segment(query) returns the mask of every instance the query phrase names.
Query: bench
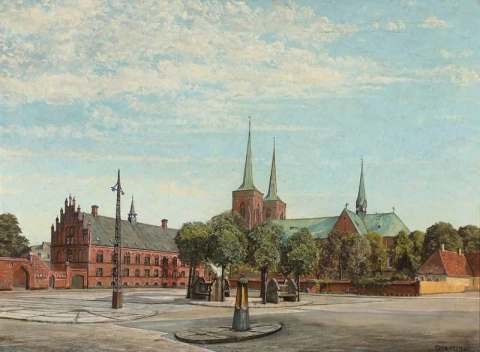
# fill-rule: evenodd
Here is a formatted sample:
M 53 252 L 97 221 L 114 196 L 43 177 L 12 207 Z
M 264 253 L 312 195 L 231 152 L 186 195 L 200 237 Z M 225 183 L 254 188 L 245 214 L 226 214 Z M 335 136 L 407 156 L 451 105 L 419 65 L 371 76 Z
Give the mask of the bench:
M 346 289 L 345 293 L 355 293 L 356 295 L 357 291 L 357 288 L 355 287 L 350 287 Z
M 297 289 L 295 283 L 290 279 L 286 280 L 285 284 L 278 284 L 276 280 L 272 278 L 267 285 L 266 291 L 266 299 L 268 303 L 273 303 L 278 304 L 281 297 L 284 301 L 288 301 L 295 302 L 297 299 Z
M 296 292 L 292 292 L 292 287 L 286 284 L 282 284 L 281 286 L 279 283 L 278 288 L 279 286 L 278 297 L 283 299 L 283 301 L 291 301 L 295 302 L 297 298 L 297 294 Z

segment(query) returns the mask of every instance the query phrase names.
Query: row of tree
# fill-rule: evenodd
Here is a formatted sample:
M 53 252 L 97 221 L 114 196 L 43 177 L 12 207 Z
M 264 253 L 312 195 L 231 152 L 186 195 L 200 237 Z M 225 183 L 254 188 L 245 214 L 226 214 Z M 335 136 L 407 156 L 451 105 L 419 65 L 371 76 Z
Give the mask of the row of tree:
M 223 285 L 226 266 L 232 267 L 245 265 L 260 272 L 261 278 L 261 291 L 262 303 L 266 302 L 266 279 L 269 271 L 280 271 L 285 277 L 293 274 L 299 287 L 300 276 L 309 274 L 315 270 L 319 257 L 316 241 L 307 229 L 301 229 L 287 239 L 283 240 L 283 232 L 282 228 L 268 221 L 248 231 L 241 216 L 235 212 L 227 211 L 212 218 L 208 223 L 192 222 L 184 224 L 177 234 L 175 240 L 179 249 L 179 254 L 182 261 L 191 265 L 188 288 L 187 297 L 191 297 L 192 268 L 201 263 L 209 262 L 221 268 L 222 298 L 224 290 Z

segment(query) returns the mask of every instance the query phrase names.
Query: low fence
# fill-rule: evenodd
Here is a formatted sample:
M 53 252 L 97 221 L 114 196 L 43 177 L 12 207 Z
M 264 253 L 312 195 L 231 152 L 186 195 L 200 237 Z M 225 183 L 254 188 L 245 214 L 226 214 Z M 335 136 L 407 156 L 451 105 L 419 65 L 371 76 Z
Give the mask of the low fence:
M 395 281 L 380 285 L 376 285 L 355 286 L 348 280 L 341 280 L 328 282 L 328 283 L 321 280 L 308 280 L 300 280 L 300 290 L 303 292 L 339 294 L 352 293 L 360 295 L 394 296 L 420 296 L 420 282 L 416 281 Z M 249 279 L 248 284 L 248 289 L 259 290 L 260 288 L 260 279 Z M 229 279 L 231 287 L 237 287 L 237 279 L 231 278 L 233 279 Z M 281 278 L 277 280 L 282 283 L 284 279 Z

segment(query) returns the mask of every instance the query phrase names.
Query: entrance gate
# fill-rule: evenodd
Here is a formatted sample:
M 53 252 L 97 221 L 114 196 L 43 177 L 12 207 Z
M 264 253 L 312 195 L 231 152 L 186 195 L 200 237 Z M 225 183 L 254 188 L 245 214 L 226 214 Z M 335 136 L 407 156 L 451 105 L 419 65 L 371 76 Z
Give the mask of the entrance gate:
M 83 283 L 83 276 L 79 275 L 73 275 L 71 279 L 71 284 L 70 288 L 73 289 L 82 289 L 84 288 Z

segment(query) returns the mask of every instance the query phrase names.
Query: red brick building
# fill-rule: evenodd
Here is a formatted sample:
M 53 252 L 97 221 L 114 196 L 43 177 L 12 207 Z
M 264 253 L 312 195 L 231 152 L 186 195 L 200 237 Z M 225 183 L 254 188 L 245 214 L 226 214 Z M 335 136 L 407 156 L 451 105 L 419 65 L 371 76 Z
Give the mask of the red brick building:
M 232 210 L 241 214 L 245 220 L 249 229 L 269 219 L 283 228 L 287 237 L 304 227 L 308 229 L 314 237 L 320 240 L 326 238 L 331 231 L 356 233 L 364 235 L 370 232 L 376 232 L 382 236 L 387 247 L 391 248 L 394 244 L 394 238 L 400 231 L 411 232 L 395 212 L 368 214 L 363 167 L 363 159 L 361 165 L 361 171 L 355 212 L 348 210 L 348 203 L 339 215 L 304 219 L 286 219 L 286 203 L 279 198 L 277 191 L 275 155 L 275 145 L 274 147 L 270 177 L 270 181 L 267 196 L 263 197 L 263 193 L 256 188 L 253 181 L 253 172 L 250 124 L 249 129 L 243 181 L 240 187 L 232 193 Z M 393 261 L 390 256 L 384 266 L 388 269 L 393 267 Z
M 111 287 L 113 280 L 112 274 L 114 265 L 112 257 L 114 248 L 115 218 L 107 217 L 99 215 L 98 206 L 93 205 L 90 213 L 82 212 L 81 207 L 76 205 L 76 200 L 70 196 L 65 202 L 65 207 L 60 209 L 60 214 L 51 228 L 51 267 L 53 271 L 81 270 L 83 273 L 71 278 L 70 287 L 75 288 L 92 288 Z M 160 226 L 144 224 L 136 221 L 133 198 L 127 220 L 122 220 L 121 229 L 122 248 L 121 253 L 122 281 L 123 287 L 183 287 L 187 285 L 189 267 L 182 263 L 178 257 L 178 250 L 174 240 L 178 230 L 168 228 L 168 221 L 164 218 Z M 203 268 L 198 267 L 196 271 L 196 275 L 204 275 Z

